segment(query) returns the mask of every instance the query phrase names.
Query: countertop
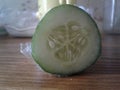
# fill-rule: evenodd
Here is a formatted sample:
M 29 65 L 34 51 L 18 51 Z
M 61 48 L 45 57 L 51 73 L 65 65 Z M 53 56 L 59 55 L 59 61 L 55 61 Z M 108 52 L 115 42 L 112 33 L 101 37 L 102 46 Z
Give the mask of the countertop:
M 53 75 L 47 73 L 41 70 L 37 65 L 31 58 L 27 58 L 27 57 L 20 53 L 20 43 L 22 43 L 31 42 L 31 38 L 16 38 L 5 36 L 7 37 L 0 37 L 0 90 L 120 90 L 120 35 L 102 35 L 102 53 L 101 57 L 97 60 L 97 62 L 84 72 L 80 74 L 68 77 L 60 77 Z

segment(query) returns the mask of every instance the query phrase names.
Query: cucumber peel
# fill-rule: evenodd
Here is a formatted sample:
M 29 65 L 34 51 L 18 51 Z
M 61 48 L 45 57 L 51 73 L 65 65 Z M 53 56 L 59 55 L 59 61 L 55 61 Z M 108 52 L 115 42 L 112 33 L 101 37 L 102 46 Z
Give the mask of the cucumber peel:
M 64 4 L 66 5 L 62 5 L 55 7 L 49 11 L 47 13 L 42 19 L 39 23 L 33 36 L 32 41 L 32 55 L 34 59 L 44 71 L 54 74 L 66 76 L 67 75 L 72 75 L 80 72 L 86 69 L 94 63 L 95 63 L 101 54 L 101 39 L 99 30 L 95 22 L 88 13 L 77 7 L 72 5 L 70 5 Z

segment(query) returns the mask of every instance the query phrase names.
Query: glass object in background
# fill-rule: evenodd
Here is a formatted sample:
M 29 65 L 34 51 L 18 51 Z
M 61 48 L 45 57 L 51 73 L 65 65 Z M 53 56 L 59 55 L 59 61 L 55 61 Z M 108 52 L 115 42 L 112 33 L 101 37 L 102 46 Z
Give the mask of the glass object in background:
M 103 28 L 106 33 L 111 33 L 112 35 L 112 33 L 116 34 L 120 34 L 120 0 L 105 0 L 105 4 L 104 7 L 105 5 L 104 19 L 104 27 Z
M 5 23 L 5 27 L 8 32 L 11 36 L 18 37 L 30 37 L 34 34 L 36 26 L 37 26 L 39 20 L 38 20 L 36 16 L 36 12 L 32 11 L 16 11 L 12 10 L 14 11 L 10 10 L 12 11 L 8 12 L 10 14 L 6 14 L 6 19 L 8 20 L 4 20 L 8 22 Z
M 37 8 L 37 0 L 18 0 L 20 1 L 16 0 L 0 0 L 0 26 L 4 27 L 11 36 L 18 37 L 31 37 L 34 33 L 34 32 L 39 20 L 38 19 L 36 16 Z

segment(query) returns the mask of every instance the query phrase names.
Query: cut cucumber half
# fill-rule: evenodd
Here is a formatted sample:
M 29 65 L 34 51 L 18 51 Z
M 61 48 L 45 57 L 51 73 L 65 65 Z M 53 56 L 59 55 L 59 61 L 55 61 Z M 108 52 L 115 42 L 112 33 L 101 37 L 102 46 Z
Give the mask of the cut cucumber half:
M 39 23 L 33 36 L 32 41 L 32 55 L 34 59 L 39 65 L 42 69 L 48 72 L 53 74 L 64 75 L 70 75 L 78 73 L 84 70 L 96 62 L 101 53 L 101 40 L 100 33 L 97 26 L 95 22 L 86 12 L 79 8 L 75 6 L 71 5 L 61 5 L 59 6 L 58 6 L 49 11 L 42 19 Z

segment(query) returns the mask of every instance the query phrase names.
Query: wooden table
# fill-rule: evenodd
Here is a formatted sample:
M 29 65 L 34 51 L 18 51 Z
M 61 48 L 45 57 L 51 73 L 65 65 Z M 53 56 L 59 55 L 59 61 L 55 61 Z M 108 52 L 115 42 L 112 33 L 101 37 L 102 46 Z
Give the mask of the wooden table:
M 85 71 L 85 72 L 78 75 L 73 76 L 69 77 L 57 77 L 53 75 L 46 73 L 40 70 L 40 69 L 32 59 L 28 58 L 22 54 L 20 52 L 20 43 L 30 42 L 31 40 L 31 38 L 20 38 L 4 37 L 0 37 L 0 90 L 120 90 L 120 35 L 103 35 L 102 38 L 102 54 L 101 56 L 95 64 Z

